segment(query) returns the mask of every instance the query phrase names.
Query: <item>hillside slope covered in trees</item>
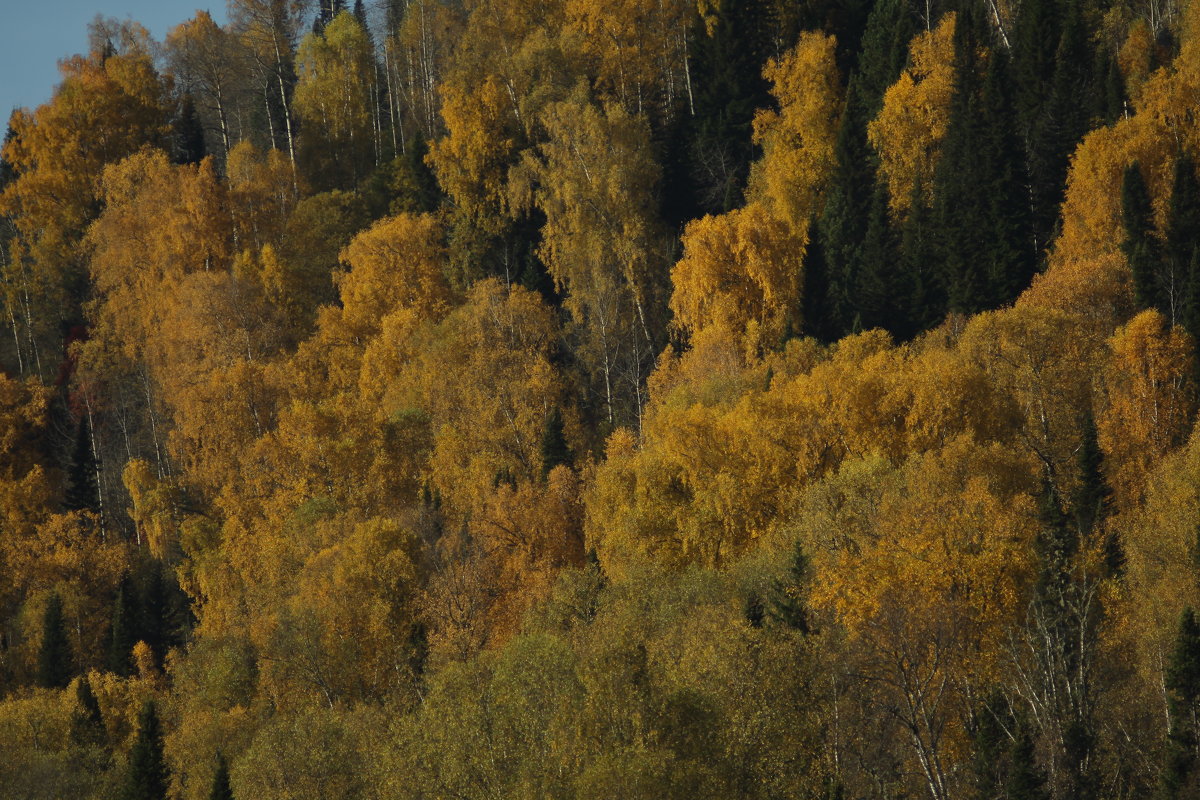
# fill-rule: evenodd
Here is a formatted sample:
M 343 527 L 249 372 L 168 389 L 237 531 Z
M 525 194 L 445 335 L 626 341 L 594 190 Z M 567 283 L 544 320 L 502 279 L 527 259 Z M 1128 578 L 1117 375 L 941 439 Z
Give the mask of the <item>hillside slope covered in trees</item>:
M 135 23 L 96 19 L 87 54 L 67 58 L 53 99 L 11 116 L 0 166 L 0 790 L 10 799 L 793 798 L 1073 800 L 1200 796 L 1200 395 L 1200 0 L 359 0 L 229 0 L 228 27 L 199 11 L 157 43 Z

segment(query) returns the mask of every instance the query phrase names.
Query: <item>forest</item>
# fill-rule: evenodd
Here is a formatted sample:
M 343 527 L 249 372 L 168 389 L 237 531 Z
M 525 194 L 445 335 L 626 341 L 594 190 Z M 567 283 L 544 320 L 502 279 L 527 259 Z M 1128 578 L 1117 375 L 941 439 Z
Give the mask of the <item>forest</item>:
M 1200 430 L 1200 0 L 229 0 L 225 19 L 200 10 L 156 41 L 137 21 L 97 17 L 47 103 L 11 113 L 0 159 L 0 791 L 10 800 L 613 800 L 1111 800 L 1200 798 Z

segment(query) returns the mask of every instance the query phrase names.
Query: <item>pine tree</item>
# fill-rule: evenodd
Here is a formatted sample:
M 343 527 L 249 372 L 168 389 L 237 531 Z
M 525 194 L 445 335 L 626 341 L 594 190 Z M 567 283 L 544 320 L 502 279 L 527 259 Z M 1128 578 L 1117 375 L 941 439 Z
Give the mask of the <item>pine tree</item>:
M 77 708 L 72 712 L 71 719 L 70 736 L 72 743 L 79 747 L 102 747 L 106 741 L 106 732 L 101 711 L 87 676 L 83 675 L 77 681 L 76 690 Z
M 998 307 L 1012 302 L 1030 283 L 1037 270 L 1038 256 L 1035 247 L 1035 232 L 1029 208 L 1028 178 L 1022 145 L 1016 126 L 1016 114 L 1008 56 L 1003 48 L 996 48 L 991 54 L 982 91 L 979 163 L 980 186 L 986 202 L 984 213 L 987 225 L 981 256 L 988 269 L 988 305 Z
M 542 465 L 542 472 L 543 480 L 556 467 L 562 465 L 571 466 L 573 458 L 569 445 L 566 441 L 560 409 L 556 405 L 547 418 L 544 426 L 541 445 Z
M 1013 708 L 1001 691 L 993 691 L 976 715 L 972 738 L 973 752 L 972 765 L 973 781 L 977 798 L 1004 798 L 1008 800 L 1046 800 L 1048 795 L 1044 773 L 1038 767 L 1034 752 L 1034 742 L 1027 723 Z
M 1044 252 L 1052 239 L 1065 193 L 1065 186 L 1070 156 L 1091 125 L 1091 112 L 1095 105 L 1092 69 L 1095 59 L 1082 15 L 1076 3 L 1067 2 L 1060 37 L 1055 53 L 1054 67 L 1047 97 L 1030 129 L 1029 154 L 1033 224 L 1037 250 Z
M 1200 182 L 1197 178 L 1196 164 L 1185 152 L 1181 151 L 1177 155 L 1173 172 L 1172 191 L 1168 212 L 1165 235 L 1166 243 L 1166 260 L 1161 289 L 1166 308 L 1165 312 L 1172 324 L 1181 323 L 1189 280 L 1189 271 L 1195 254 L 1200 247 Z
M 911 283 L 913 293 L 912 308 L 914 334 L 936 326 L 944 319 L 946 312 L 946 300 L 944 290 L 939 280 L 937 261 L 938 256 L 936 234 L 932 227 L 931 210 L 927 204 L 923 183 L 919 177 L 915 182 L 909 214 L 902 224 L 900 251 L 901 269 Z
M 169 774 L 163 753 L 163 736 L 154 701 L 148 699 L 139 714 L 137 734 L 129 755 L 128 770 L 120 800 L 166 800 L 169 784 Z
M 218 753 L 216 770 L 214 776 L 211 790 L 209 796 L 209 800 L 233 800 L 234 796 L 232 790 L 227 762 L 222 753 Z
M 127 676 L 132 675 L 131 651 L 140 638 L 139 613 L 137 594 L 130 577 L 126 573 L 118 585 L 110 621 L 110 630 L 105 665 L 107 670 L 118 675 Z
M 948 310 L 964 313 L 975 313 L 988 307 L 988 269 L 979 257 L 984 248 L 987 229 L 984 207 L 986 201 L 979 188 L 988 183 L 979 170 L 982 144 L 979 77 L 981 73 L 979 55 L 982 44 L 975 36 L 977 26 L 969 22 L 970 12 L 963 11 L 955 25 L 955 78 L 950 118 L 935 176 L 935 225 L 938 232 L 938 247 Z
M 1017 85 L 1016 104 L 1023 131 L 1027 135 L 1041 114 L 1042 108 L 1050 94 L 1050 82 L 1054 73 L 1055 57 L 1061 35 L 1061 23 L 1056 0 L 1024 0 L 1020 5 L 1012 39 L 1012 56 L 1014 77 Z
M 56 591 L 50 596 L 43 617 L 42 638 L 39 650 L 37 680 L 38 685 L 48 688 L 62 688 L 68 685 L 74 672 L 73 660 L 64 615 L 62 599 Z
M 868 118 L 856 77 L 851 78 L 835 145 L 835 163 L 820 224 L 820 230 L 827 280 L 826 306 L 823 315 L 827 339 L 836 340 L 850 331 L 857 311 L 853 292 L 857 285 L 862 256 L 861 249 L 866 236 L 878 157 L 868 143 L 866 130 Z
M 834 322 L 830 315 L 830 290 L 825 253 L 819 220 L 815 219 L 808 224 L 809 240 L 805 250 L 803 262 L 803 282 L 801 306 L 801 325 L 804 333 L 826 343 L 833 341 L 836 337 Z
M 1073 498 L 1073 511 L 1081 536 L 1086 538 L 1100 529 L 1111 512 L 1112 491 L 1108 485 L 1104 470 L 1104 457 L 1098 441 L 1098 434 L 1093 413 L 1090 405 L 1086 405 L 1081 416 L 1081 441 L 1076 454 L 1076 460 L 1080 482 Z
M 178 112 L 172 123 L 174 162 L 178 164 L 198 164 L 206 155 L 203 127 L 191 93 L 184 93 Z
M 1195 796 L 1195 789 L 1185 793 L 1184 789 L 1194 787 L 1196 776 L 1196 754 L 1200 724 L 1200 625 L 1192 608 L 1188 607 L 1183 612 L 1174 648 L 1165 676 L 1170 724 L 1160 786 L 1163 798 L 1170 800 L 1185 796 Z
M 756 110 L 771 103 L 767 82 L 762 77 L 762 67 L 773 53 L 767 28 L 769 16 L 762 0 L 731 0 L 720 4 L 710 25 L 697 17 L 689 56 L 689 68 L 694 89 L 694 113 L 688 131 L 691 183 L 697 189 L 698 211 L 702 213 L 721 213 L 740 206 L 755 150 L 752 140 L 752 123 Z
M 1160 254 L 1154 234 L 1154 223 L 1152 201 L 1138 162 L 1135 161 L 1126 168 L 1122 184 L 1122 218 L 1124 233 L 1122 248 L 1126 256 L 1133 278 L 1135 302 L 1143 308 L 1157 308 L 1162 310 L 1166 307 L 1159 288 Z
M 811 573 L 811 562 L 800 541 L 796 542 L 787 573 L 781 578 L 774 581 L 767 603 L 769 616 L 777 622 L 807 635 L 811 631 L 808 606 L 806 601 Z
M 100 498 L 96 479 L 97 467 L 93 452 L 90 427 L 86 415 L 81 415 L 77 428 L 70 464 L 68 465 L 64 505 L 68 511 L 79 511 L 86 510 L 100 512 Z
M 913 292 L 912 286 L 906 284 L 905 275 L 900 269 L 899 243 L 891 222 L 888 204 L 888 192 L 883 180 L 877 180 L 871 203 L 866 233 L 861 252 L 861 264 L 855 294 L 856 304 L 864 329 L 882 328 L 898 338 L 907 340 L 914 331 L 909 305 Z
M 163 572 L 161 560 L 154 559 L 146 566 L 142 581 L 142 591 L 139 598 L 138 606 L 140 613 L 138 622 L 139 638 L 149 645 L 155 657 L 155 666 L 161 669 L 163 660 L 172 641 L 172 615 L 170 607 L 170 588 Z

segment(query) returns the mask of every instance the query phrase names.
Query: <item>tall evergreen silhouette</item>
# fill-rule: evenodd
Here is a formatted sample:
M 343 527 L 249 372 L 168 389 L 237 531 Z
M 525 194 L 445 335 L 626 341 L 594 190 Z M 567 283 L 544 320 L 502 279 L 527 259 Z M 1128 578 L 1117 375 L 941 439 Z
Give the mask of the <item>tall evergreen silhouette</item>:
M 38 651 L 37 672 L 38 685 L 48 688 L 62 688 L 67 686 L 75 672 L 61 596 L 56 592 L 50 596 L 43 615 L 41 644 Z
M 163 753 L 163 735 L 155 703 L 148 699 L 139 714 L 136 737 L 130 751 L 128 765 L 120 800 L 166 800 L 169 787 L 169 773 Z

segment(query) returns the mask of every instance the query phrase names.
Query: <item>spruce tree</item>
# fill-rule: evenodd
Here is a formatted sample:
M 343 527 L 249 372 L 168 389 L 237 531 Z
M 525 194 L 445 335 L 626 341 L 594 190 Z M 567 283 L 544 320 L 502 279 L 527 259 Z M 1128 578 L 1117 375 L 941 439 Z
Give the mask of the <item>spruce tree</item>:
M 826 307 L 823 315 L 828 339 L 837 340 L 851 329 L 857 309 L 853 293 L 857 286 L 862 255 L 861 250 L 866 236 L 874 184 L 877 158 L 867 139 L 866 129 L 869 118 L 856 79 L 852 78 L 848 89 L 835 146 L 835 165 L 828 189 L 820 226 L 827 280 Z
M 571 451 L 565 437 L 561 413 L 559 408 L 555 406 L 547 418 L 544 426 L 541 444 L 542 466 L 542 478 L 546 478 L 551 470 L 560 465 L 570 466 L 573 460 Z
M 163 736 L 154 700 L 147 700 L 139 715 L 137 733 L 130 752 L 126 778 L 120 800 L 166 800 L 169 786 L 169 774 L 163 753 Z
M 56 591 L 50 597 L 43 615 L 42 638 L 38 655 L 37 684 L 46 688 L 63 688 L 68 685 L 74 672 L 73 660 L 64 615 L 62 599 Z
M 1033 225 L 1037 250 L 1045 252 L 1052 239 L 1065 193 L 1065 186 L 1070 156 L 1091 125 L 1091 110 L 1096 106 L 1093 97 L 1092 68 L 1095 58 L 1084 22 L 1076 3 L 1064 3 L 1064 16 L 1047 98 L 1030 130 L 1029 155 Z
M 896 82 L 907 63 L 910 40 L 918 31 L 915 19 L 906 0 L 877 0 L 871 9 L 862 34 L 861 54 L 858 58 L 854 73 L 857 90 L 864 105 L 864 114 L 873 119 L 882 107 L 883 97 L 888 88 Z
M 800 541 L 796 542 L 787 573 L 773 582 L 772 589 L 767 601 L 767 612 L 774 621 L 805 634 L 810 633 L 809 611 L 807 603 L 807 598 L 811 572 L 811 563 Z
M 1030 283 L 1038 267 L 1034 228 L 1029 207 L 1028 179 L 1023 150 L 1016 124 L 1016 115 L 1009 61 L 1005 49 L 995 47 L 989 59 L 981 97 L 981 119 L 979 162 L 980 187 L 985 199 L 984 216 L 987 227 L 981 256 L 988 269 L 988 305 L 995 307 L 1011 303 Z
M 1004 798 L 1008 800 L 1046 800 L 1048 796 L 1044 774 L 1036 762 L 1033 739 L 1027 722 L 1011 705 L 1003 693 L 994 690 L 976 714 L 972 734 L 972 770 L 975 795 L 982 798 Z
M 931 210 L 926 201 L 924 185 L 919 178 L 915 182 L 909 214 L 901 225 L 900 268 L 910 282 L 913 291 L 912 306 L 914 334 L 936 326 L 944 319 L 946 312 L 946 300 L 944 290 L 939 279 L 936 231 L 932 227 Z
M 1160 253 L 1154 234 L 1154 222 L 1152 201 L 1139 164 L 1135 161 L 1125 169 L 1122 185 L 1122 218 L 1124 233 L 1122 245 L 1132 275 L 1135 301 L 1141 308 L 1156 308 L 1163 311 L 1166 307 L 1160 289 Z
M 208 800 L 233 800 L 233 795 L 227 761 L 222 754 L 218 752 L 217 759 L 217 763 L 212 785 Z
M 79 511 L 86 510 L 100 512 L 100 499 L 96 479 L 97 467 L 93 452 L 90 427 L 86 415 L 81 415 L 76 431 L 70 464 L 68 465 L 64 505 L 68 511 Z
M 1195 781 L 1196 751 L 1198 743 L 1197 715 L 1200 710 L 1200 625 L 1192 608 L 1188 606 L 1182 614 L 1174 648 L 1165 675 L 1170 723 L 1160 786 L 1163 799 L 1170 800 L 1185 796 L 1183 789 Z
M 128 676 L 132 674 L 131 651 L 140 638 L 140 627 L 138 621 L 140 615 L 136 591 L 130 576 L 125 574 L 118 585 L 110 620 L 110 629 L 105 664 L 107 670 L 117 675 Z
M 866 234 L 861 251 L 861 264 L 854 296 L 863 329 L 882 328 L 901 340 L 909 338 L 913 328 L 909 305 L 914 289 L 904 281 L 907 276 L 900 269 L 899 241 L 891 223 L 887 188 L 882 180 L 877 180 L 869 212 Z
M 155 665 L 160 668 L 167 649 L 169 632 L 169 615 L 167 589 L 161 567 L 158 562 L 154 560 L 144 576 L 140 600 L 140 616 L 139 623 L 141 638 L 151 649 L 155 658 Z
M 83 675 L 77 680 L 76 691 L 77 708 L 71 714 L 70 738 L 73 744 L 80 747 L 99 747 L 104 745 L 106 740 L 106 732 L 101 711 L 87 676 Z
M 752 122 L 757 109 L 768 106 L 771 101 L 767 83 L 762 76 L 763 65 L 773 53 L 767 28 L 769 17 L 764 0 L 730 0 L 720 4 L 710 25 L 697 17 L 689 56 L 689 67 L 693 88 L 693 115 L 688 130 L 691 184 L 697 190 L 698 212 L 703 213 L 721 213 L 740 206 L 755 150 L 752 140 Z
M 1012 38 L 1012 53 L 1013 71 L 1016 84 L 1016 106 L 1023 134 L 1027 135 L 1039 117 L 1050 92 L 1050 82 L 1054 74 L 1055 58 L 1061 34 L 1061 22 L 1057 0 L 1023 0 L 1020 4 Z
M 1098 433 L 1090 404 L 1085 404 L 1081 419 L 1081 441 L 1076 454 L 1076 462 L 1079 474 L 1079 483 L 1072 502 L 1076 522 L 1082 537 L 1087 537 L 1101 528 L 1111 511 L 1111 491 L 1104 472 L 1104 457 L 1098 441 Z
M 935 176 L 935 218 L 939 241 L 939 257 L 948 310 L 971 314 L 989 306 L 988 269 L 979 256 L 983 249 L 987 228 L 984 210 L 986 200 L 979 187 L 988 183 L 980 173 L 982 115 L 979 110 L 981 69 L 979 54 L 982 44 L 975 36 L 976 26 L 969 22 L 970 12 L 962 11 L 955 27 L 955 77 L 949 122 Z
M 203 127 L 196 108 L 192 94 L 188 92 L 183 95 L 177 115 L 172 123 L 174 162 L 178 164 L 198 164 L 206 155 Z
M 1200 247 L 1200 182 L 1197 178 L 1196 163 L 1184 152 L 1180 150 L 1175 161 L 1165 237 L 1166 241 L 1166 258 L 1161 285 L 1161 291 L 1166 307 L 1164 311 L 1172 324 L 1181 323 L 1183 315 L 1189 280 L 1189 271 L 1195 254 Z
M 833 341 L 836 337 L 834 320 L 830 316 L 830 290 L 825 253 L 820 224 L 818 219 L 812 219 L 808 227 L 809 237 L 803 260 L 801 307 L 801 326 L 803 333 L 825 343 Z

